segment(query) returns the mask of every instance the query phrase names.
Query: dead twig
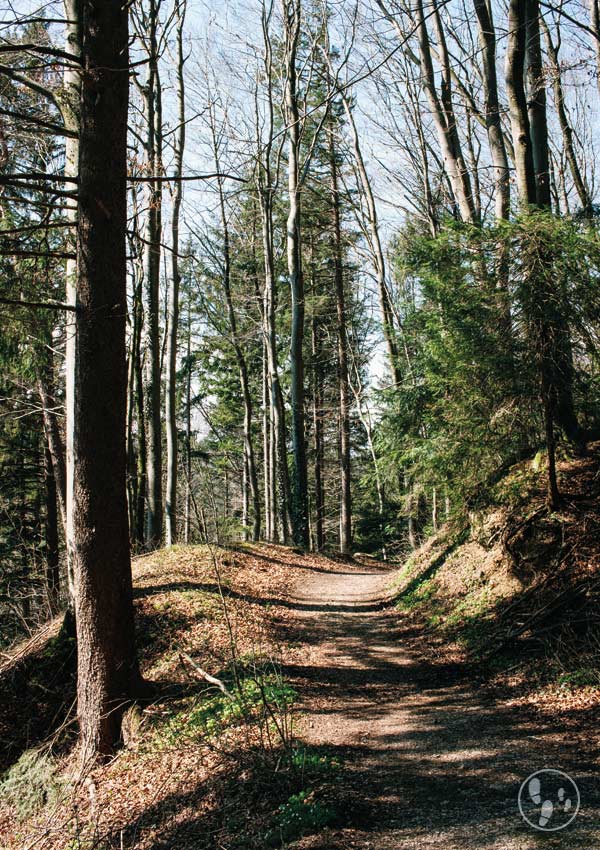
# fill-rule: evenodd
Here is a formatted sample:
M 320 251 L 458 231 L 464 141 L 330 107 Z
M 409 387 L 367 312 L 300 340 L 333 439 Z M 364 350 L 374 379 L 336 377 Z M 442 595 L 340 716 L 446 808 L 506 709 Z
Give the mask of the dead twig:
M 204 670 L 186 653 L 182 651 L 179 651 L 179 657 L 183 666 L 185 666 L 184 662 L 186 662 L 199 677 L 219 688 L 232 702 L 236 700 L 221 680 L 213 676 Z

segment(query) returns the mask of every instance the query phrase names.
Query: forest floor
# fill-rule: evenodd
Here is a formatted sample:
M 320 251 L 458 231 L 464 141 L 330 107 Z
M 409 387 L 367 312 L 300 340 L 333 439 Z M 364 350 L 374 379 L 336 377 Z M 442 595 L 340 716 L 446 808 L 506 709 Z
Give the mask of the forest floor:
M 78 774 L 74 717 L 75 659 L 73 641 L 63 639 L 56 622 L 6 656 L 0 667 L 0 770 L 8 770 L 0 787 L 0 847 L 5 850 L 254 850 L 285 846 L 297 850 L 421 850 L 532 850 L 539 847 L 600 849 L 600 790 L 598 778 L 600 682 L 593 648 L 586 656 L 563 636 L 540 652 L 537 641 L 565 616 L 571 629 L 586 619 L 586 635 L 596 640 L 595 617 L 600 566 L 600 507 L 596 457 L 562 467 L 566 503 L 560 516 L 546 515 L 530 492 L 465 538 L 439 535 L 398 570 L 363 555 L 347 561 L 266 545 L 242 545 L 233 548 L 177 547 L 133 560 L 140 659 L 145 677 L 157 684 L 153 701 L 126 716 L 125 746 L 109 764 Z M 557 832 L 540 832 L 523 821 L 516 801 L 521 783 L 543 767 L 564 771 L 578 783 L 582 807 L 571 825 Z M 229 694 L 206 682 L 200 669 L 220 678 Z M 558 799 L 549 825 L 562 823 Z M 502 635 L 514 634 L 513 645 L 503 650 Z M 520 553 L 516 563 L 505 555 L 510 547 Z M 525 801 L 531 819 L 540 811 Z

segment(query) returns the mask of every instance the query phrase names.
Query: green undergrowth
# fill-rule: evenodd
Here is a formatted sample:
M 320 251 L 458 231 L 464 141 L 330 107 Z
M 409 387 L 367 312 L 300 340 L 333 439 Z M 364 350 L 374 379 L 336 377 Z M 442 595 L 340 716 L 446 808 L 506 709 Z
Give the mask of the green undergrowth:
M 313 789 L 306 789 L 290 796 L 287 801 L 280 805 L 273 819 L 273 824 L 265 835 L 266 846 L 281 846 L 304 835 L 317 832 L 328 826 L 333 825 L 338 819 L 338 813 L 333 805 L 319 800 Z
M 278 722 L 287 723 L 287 717 L 296 699 L 296 692 L 283 678 L 279 672 L 263 673 L 252 673 L 244 672 L 232 678 L 230 670 L 226 682 L 227 693 L 208 689 L 204 694 L 192 696 L 182 701 L 160 733 L 162 743 L 175 744 L 185 739 L 215 738 L 227 728 L 243 722 L 266 722 L 274 726 L 276 733 Z

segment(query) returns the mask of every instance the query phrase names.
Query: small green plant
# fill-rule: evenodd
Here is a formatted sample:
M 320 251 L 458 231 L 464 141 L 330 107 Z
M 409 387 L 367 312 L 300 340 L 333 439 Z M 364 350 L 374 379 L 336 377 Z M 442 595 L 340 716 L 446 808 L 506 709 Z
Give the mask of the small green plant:
M 55 803 L 66 787 L 66 781 L 58 776 L 55 762 L 47 751 L 35 749 L 31 749 L 24 752 L 16 763 L 8 770 L 0 784 L 0 797 L 16 809 L 18 818 L 24 819 L 46 805 Z
M 340 761 L 337 757 L 333 757 L 310 749 L 306 747 L 300 747 L 293 750 L 291 756 L 291 766 L 296 769 L 311 775 L 319 775 L 331 773 L 339 769 L 340 765 Z
M 335 822 L 337 814 L 333 807 L 315 799 L 313 790 L 307 789 L 291 796 L 278 809 L 274 819 L 274 825 L 267 833 L 265 837 L 268 845 L 275 846 L 279 843 L 289 842 L 301 836 L 315 832 Z
M 600 671 L 594 668 L 586 667 L 563 673 L 558 678 L 558 687 L 563 690 L 572 691 L 582 687 L 591 686 L 598 686 L 600 683 Z
M 172 743 L 182 737 L 186 738 L 202 736 L 214 737 L 224 728 L 244 720 L 255 719 L 264 711 L 275 715 L 288 710 L 293 704 L 297 695 L 293 688 L 277 675 L 258 676 L 241 679 L 238 685 L 227 694 L 220 693 L 212 697 L 205 697 L 199 703 L 195 702 L 191 708 L 180 712 L 171 720 L 166 738 Z

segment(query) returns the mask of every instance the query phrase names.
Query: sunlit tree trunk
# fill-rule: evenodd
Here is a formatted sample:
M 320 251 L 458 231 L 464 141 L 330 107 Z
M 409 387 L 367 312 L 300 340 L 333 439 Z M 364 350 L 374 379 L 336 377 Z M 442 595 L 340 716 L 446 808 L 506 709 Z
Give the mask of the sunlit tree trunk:
M 510 213 L 510 171 L 502 124 L 502 114 L 499 101 L 496 66 L 496 36 L 492 8 L 488 0 L 473 0 L 477 18 L 478 34 L 481 51 L 482 78 L 484 95 L 484 110 L 488 141 L 495 177 L 495 212 L 497 220 L 507 220 Z
M 69 596 L 72 610 L 74 608 L 73 539 L 74 532 L 73 523 L 74 452 L 75 364 L 77 350 L 75 313 L 70 311 L 66 313 L 65 374 L 66 385 L 65 402 L 66 409 L 65 444 L 65 471 L 67 572 Z M 79 134 L 80 84 L 80 74 L 77 68 L 69 64 L 65 68 L 63 80 L 63 95 L 61 99 L 61 112 L 66 129 Z M 81 11 L 80 0 L 63 0 L 66 23 L 66 49 L 71 55 L 79 56 L 81 47 Z M 78 178 L 79 136 L 68 135 L 65 139 L 65 177 Z M 77 306 L 77 270 L 76 259 L 67 259 L 65 281 L 67 305 Z M 67 249 L 75 254 L 75 226 L 77 219 L 77 209 L 74 201 L 69 201 L 64 214 L 73 228 L 68 230 Z
M 285 116 L 288 135 L 288 201 L 289 205 L 287 223 L 287 259 L 292 305 L 290 357 L 291 434 L 294 460 L 292 482 L 292 516 L 293 536 L 295 544 L 308 549 L 308 506 L 306 440 L 305 434 L 304 357 L 303 353 L 305 304 L 302 258 L 300 174 L 300 117 L 298 105 L 297 76 L 297 50 L 300 33 L 301 13 L 300 0 L 282 0 L 284 27 Z

